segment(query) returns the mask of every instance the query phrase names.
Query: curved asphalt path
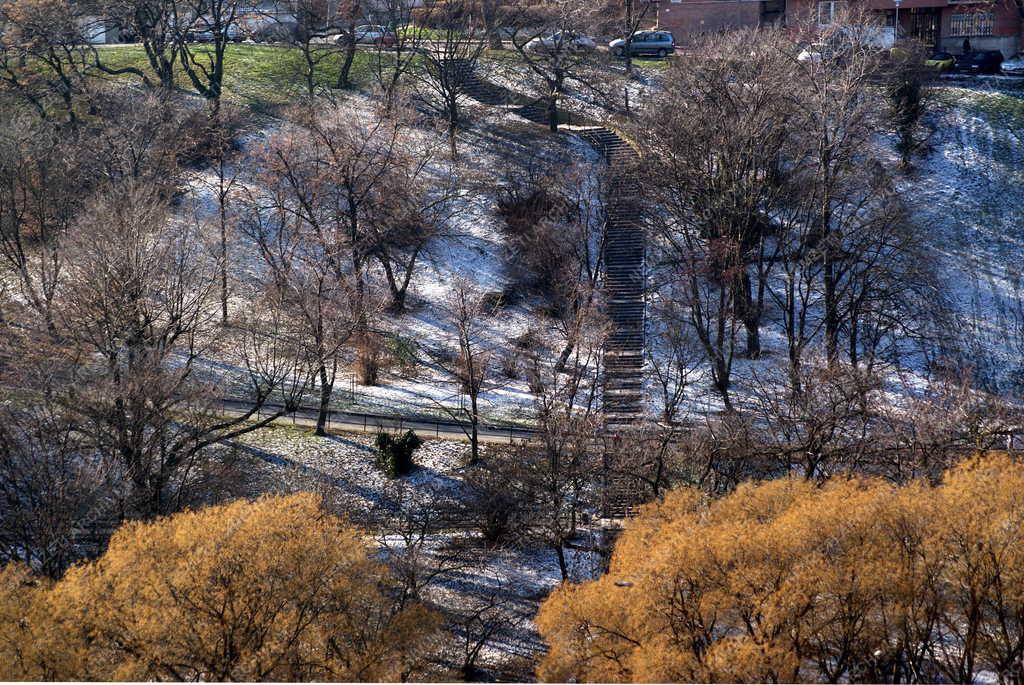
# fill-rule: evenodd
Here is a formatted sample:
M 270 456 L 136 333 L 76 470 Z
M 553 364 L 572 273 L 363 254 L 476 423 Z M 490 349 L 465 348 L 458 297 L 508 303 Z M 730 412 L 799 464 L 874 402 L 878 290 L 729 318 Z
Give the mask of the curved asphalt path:
M 339 432 L 361 433 L 400 432 L 411 430 L 420 438 L 469 441 L 469 425 L 463 422 L 399 417 L 331 410 L 327 430 Z M 478 428 L 479 442 L 489 444 L 525 444 L 537 440 L 537 430 L 507 426 L 491 426 L 480 424 Z M 311 407 L 299 407 L 298 409 L 275 420 L 275 424 L 316 427 L 318 409 Z M 220 411 L 226 416 L 241 416 L 251 411 L 252 403 L 237 399 L 225 398 L 220 401 Z M 253 415 L 254 419 L 283 410 L 284 406 L 276 404 L 265 404 L 258 415 Z

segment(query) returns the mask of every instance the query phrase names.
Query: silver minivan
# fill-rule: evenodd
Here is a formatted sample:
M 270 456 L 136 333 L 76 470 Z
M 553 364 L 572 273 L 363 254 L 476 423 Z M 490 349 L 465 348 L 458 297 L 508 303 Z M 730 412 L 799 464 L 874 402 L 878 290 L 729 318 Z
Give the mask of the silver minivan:
M 674 37 L 671 32 L 660 30 L 650 30 L 633 33 L 629 42 L 630 56 L 652 56 L 663 58 L 673 53 L 675 49 Z M 609 42 L 609 51 L 616 57 L 625 57 L 627 40 L 621 38 Z

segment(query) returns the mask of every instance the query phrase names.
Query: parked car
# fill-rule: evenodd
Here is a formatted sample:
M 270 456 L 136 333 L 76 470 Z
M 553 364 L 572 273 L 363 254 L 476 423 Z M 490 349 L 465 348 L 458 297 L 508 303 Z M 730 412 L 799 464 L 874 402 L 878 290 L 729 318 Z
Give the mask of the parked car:
M 1020 54 L 1008 60 L 1006 60 L 1000 65 L 1003 73 L 1011 75 L 1024 75 L 1024 54 Z
M 813 43 L 803 48 L 797 55 L 797 61 L 802 62 L 808 62 L 817 63 L 822 61 L 823 55 L 827 49 L 827 46 L 823 43 Z
M 396 33 L 384 26 L 378 25 L 363 25 L 355 27 L 352 34 L 356 44 L 374 45 L 382 47 L 392 47 L 396 45 L 398 41 L 398 37 Z M 335 42 L 342 45 L 347 43 L 351 37 L 346 33 L 338 36 L 335 40 Z
M 948 71 L 954 67 L 956 59 L 953 55 L 947 52 L 939 51 L 934 53 L 925 61 L 925 65 L 941 72 Z
M 196 20 L 191 29 L 186 34 L 186 40 L 194 42 L 205 43 L 212 42 L 214 38 L 212 27 L 213 19 L 204 17 Z M 245 37 L 244 33 L 234 21 L 225 27 L 224 32 L 228 40 L 235 42 L 241 42 Z
M 646 55 L 664 58 L 673 53 L 675 49 L 674 37 L 672 33 L 667 31 L 653 31 L 640 31 L 631 35 L 629 42 L 629 52 L 631 56 L 639 56 Z M 616 57 L 626 57 L 627 39 L 620 38 L 609 42 L 609 51 Z
M 573 53 L 587 53 L 596 50 L 596 42 L 591 38 L 581 34 L 566 31 L 564 32 L 557 32 L 548 36 L 537 37 L 527 42 L 524 49 L 534 52 L 556 52 L 564 50 Z
M 294 41 L 298 35 L 299 26 L 297 22 L 282 21 L 271 21 L 262 23 L 254 27 L 249 33 L 249 37 L 256 43 L 290 43 Z
M 957 71 L 970 74 L 995 74 L 999 72 L 1003 59 L 1002 53 L 997 50 L 987 50 L 983 51 L 973 51 L 960 56 L 956 61 L 955 67 Z

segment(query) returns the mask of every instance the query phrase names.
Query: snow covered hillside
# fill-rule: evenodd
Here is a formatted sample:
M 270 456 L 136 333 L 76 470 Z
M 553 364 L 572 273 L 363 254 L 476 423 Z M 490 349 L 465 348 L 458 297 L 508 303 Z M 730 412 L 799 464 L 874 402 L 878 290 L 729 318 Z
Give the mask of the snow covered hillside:
M 993 79 L 981 84 L 956 82 L 938 89 L 935 111 L 930 120 L 934 130 L 929 149 L 900 187 L 917 226 L 935 255 L 960 319 L 968 358 L 975 366 L 975 379 L 987 389 L 997 392 L 1020 389 L 1024 378 L 1024 176 L 1024 84 L 1015 80 Z

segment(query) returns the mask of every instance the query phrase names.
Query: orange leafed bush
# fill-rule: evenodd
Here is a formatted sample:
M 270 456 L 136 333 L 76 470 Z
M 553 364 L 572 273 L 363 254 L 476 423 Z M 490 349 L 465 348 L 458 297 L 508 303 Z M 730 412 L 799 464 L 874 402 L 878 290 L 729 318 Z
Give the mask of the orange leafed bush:
M 661 503 L 650 505 L 623 534 L 616 547 L 609 573 L 595 582 L 559 588 L 542 607 L 537 622 L 551 649 L 537 672 L 547 680 L 670 682 L 674 681 L 967 681 L 984 670 L 1005 678 L 1020 677 L 1024 635 L 1024 466 L 1005 455 L 980 455 L 947 473 L 940 486 L 913 483 L 900 488 L 879 480 L 836 479 L 820 487 L 804 481 L 784 480 L 743 486 L 725 498 L 711 502 L 688 488 L 673 492 Z
M 390 580 L 385 566 L 374 560 L 358 532 L 337 518 L 322 513 L 313 495 L 298 495 L 238 502 L 177 515 L 150 523 L 128 523 L 113 536 L 107 551 L 98 561 L 74 567 L 53 588 L 39 585 L 21 567 L 7 567 L 0 576 L 0 675 L 3 679 L 232 680 L 399 680 L 415 669 L 437 637 L 437 615 L 418 605 L 397 606 L 387 593 Z

